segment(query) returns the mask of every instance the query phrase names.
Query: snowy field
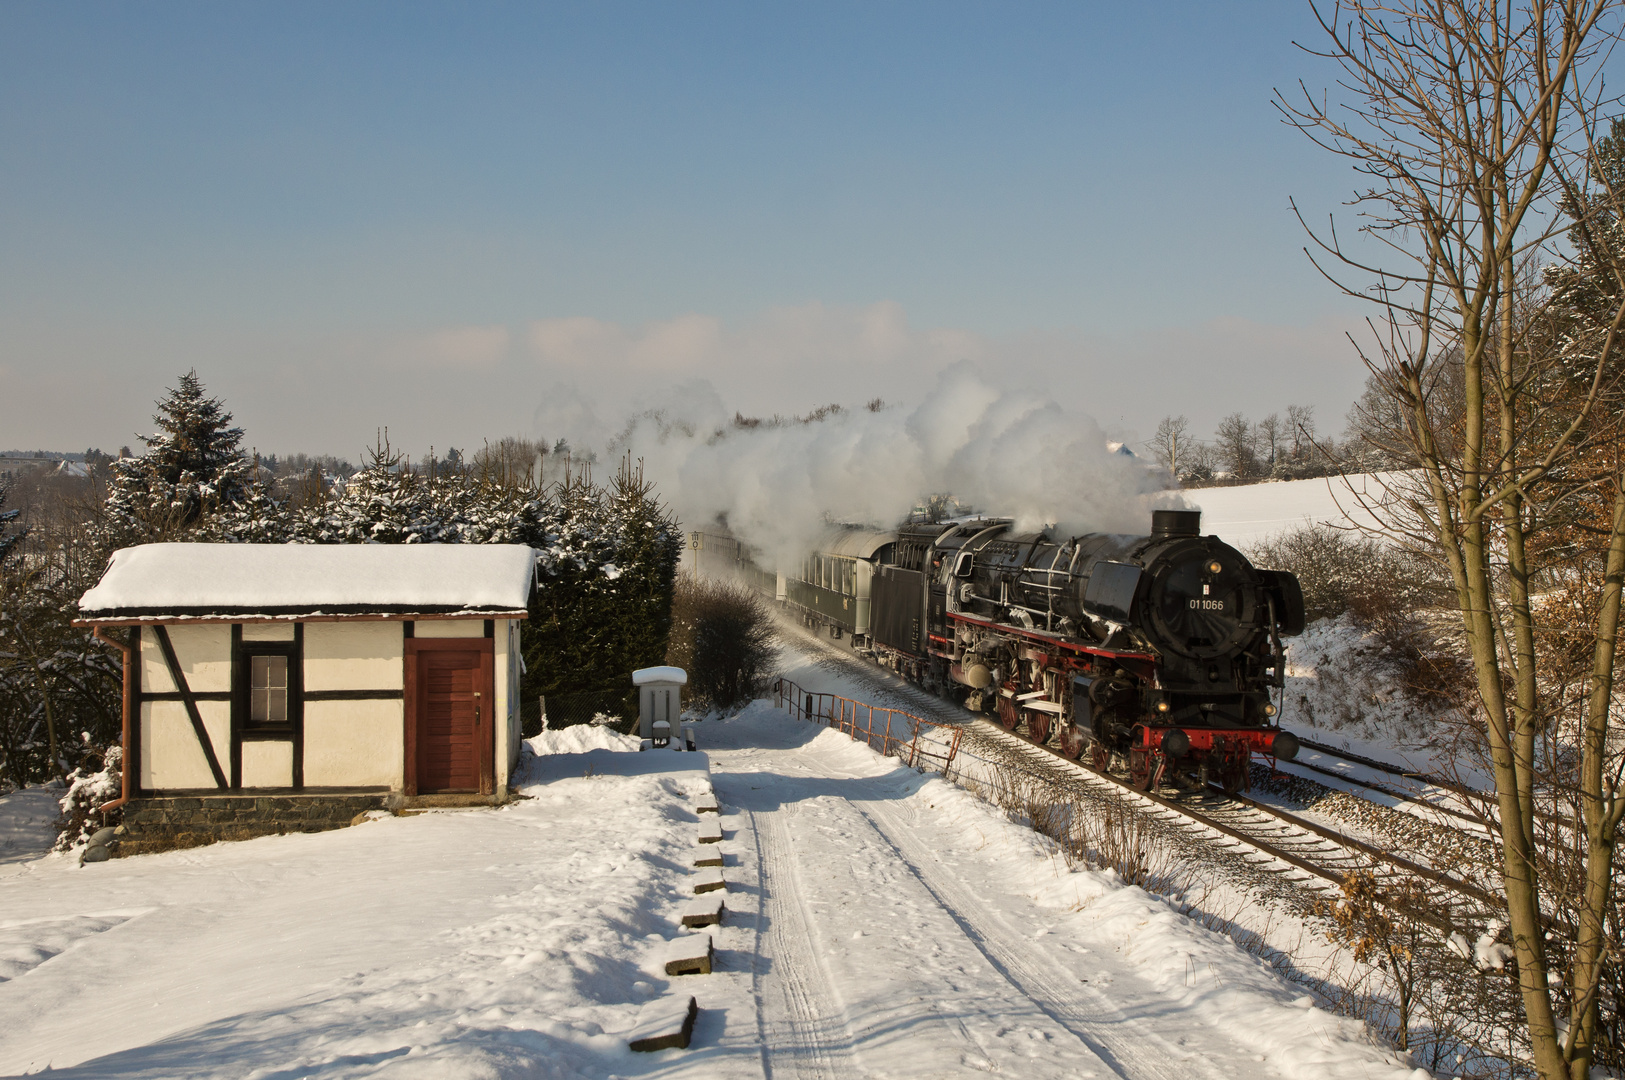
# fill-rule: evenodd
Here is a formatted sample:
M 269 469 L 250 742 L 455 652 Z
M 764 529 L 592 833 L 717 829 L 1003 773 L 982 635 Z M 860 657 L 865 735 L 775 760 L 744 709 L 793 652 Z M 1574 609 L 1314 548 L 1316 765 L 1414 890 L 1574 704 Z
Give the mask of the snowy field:
M 1275 534 L 1308 524 L 1323 523 L 1377 527 L 1377 521 L 1366 507 L 1383 500 L 1382 474 L 1360 474 L 1345 478 L 1333 477 L 1183 491 L 1186 501 L 1203 512 L 1202 533 L 1217 535 L 1235 547 L 1245 548 Z
M 616 738 L 584 727 L 540 738 L 526 766 L 523 801 L 508 807 L 383 819 L 328 834 L 276 837 L 80 867 L 69 857 L 37 855 L 0 868 L 0 1076 L 43 1071 L 74 1077 L 940 1077 L 994 1073 L 1027 1077 L 1403 1077 L 1417 1074 L 1368 1041 L 1358 1024 L 1328 1015 L 1230 943 L 1107 874 L 1069 870 L 1039 839 L 953 785 L 900 768 L 841 735 L 786 718 L 760 702 L 738 717 L 699 725 L 706 754 L 580 752 Z M 717 935 L 716 973 L 666 978 L 658 962 L 684 897 L 696 825 L 689 798 L 708 760 L 723 811 L 730 918 Z M 622 1040 L 643 1003 L 673 991 L 698 996 L 701 1012 L 692 1049 L 633 1055 Z

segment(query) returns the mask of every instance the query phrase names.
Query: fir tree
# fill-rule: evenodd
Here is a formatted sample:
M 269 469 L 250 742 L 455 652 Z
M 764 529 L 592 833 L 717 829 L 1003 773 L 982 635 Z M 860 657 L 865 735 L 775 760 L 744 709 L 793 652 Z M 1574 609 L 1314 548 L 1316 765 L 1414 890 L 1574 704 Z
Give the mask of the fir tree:
M 240 449 L 242 429 L 230 426 L 232 417 L 218 398 L 209 398 L 194 369 L 180 377 L 178 386 L 169 390 L 153 418 L 160 431 L 142 438 L 148 449 L 142 456 L 114 461 L 106 506 L 111 524 L 124 534 L 123 540 L 161 539 L 187 529 L 212 510 L 235 505 L 249 487 L 252 468 Z
M 153 418 L 161 430 L 154 435 L 142 437 L 148 448 L 146 457 L 155 473 L 168 483 L 177 485 L 187 473 L 204 478 L 220 476 L 228 467 L 240 463 L 243 457 L 240 447 L 243 429 L 229 426 L 233 418 L 219 399 L 208 398 L 194 369 L 180 377 L 178 387 L 169 390 L 168 397 L 158 403 L 159 412 Z

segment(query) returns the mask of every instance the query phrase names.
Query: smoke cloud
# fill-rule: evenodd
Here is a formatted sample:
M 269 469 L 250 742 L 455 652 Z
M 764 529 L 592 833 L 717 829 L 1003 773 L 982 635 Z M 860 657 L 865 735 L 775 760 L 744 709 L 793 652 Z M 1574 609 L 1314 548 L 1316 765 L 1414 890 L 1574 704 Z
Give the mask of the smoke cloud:
M 741 428 L 709 383 L 689 383 L 634 419 L 610 449 L 643 460 L 646 473 L 689 530 L 721 521 L 781 567 L 795 566 L 830 521 L 893 526 L 932 493 L 949 493 L 985 514 L 1013 517 L 1022 531 L 1054 524 L 1065 535 L 1093 532 L 1146 533 L 1152 508 L 1183 506 L 1179 494 L 1162 490 L 1158 477 L 1143 460 L 1113 452 L 1099 424 L 1035 393 L 999 391 L 972 363 L 963 362 L 947 369 L 918 408 L 848 409 L 814 422 L 781 422 Z

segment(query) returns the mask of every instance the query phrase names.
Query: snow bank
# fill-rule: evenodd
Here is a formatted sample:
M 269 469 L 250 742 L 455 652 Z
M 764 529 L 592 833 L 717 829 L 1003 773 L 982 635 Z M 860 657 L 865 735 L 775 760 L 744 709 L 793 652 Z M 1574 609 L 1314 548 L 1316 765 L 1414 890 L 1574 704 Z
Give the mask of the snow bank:
M 79 606 L 84 617 L 148 614 L 174 610 L 192 613 L 312 612 L 325 609 L 420 610 L 523 610 L 528 606 L 535 555 L 528 546 L 491 544 L 341 545 L 160 543 L 118 550 L 100 582 L 83 596 Z
M 1303 730 L 1333 732 L 1367 743 L 1402 746 L 1422 740 L 1432 719 L 1416 706 L 1393 676 L 1388 650 L 1373 632 L 1360 628 L 1350 615 L 1318 620 L 1308 625 L 1302 635 L 1288 640 L 1286 677 L 1280 723 Z
M 538 755 L 585 753 L 592 750 L 638 751 L 640 746 L 639 738 L 621 734 L 608 727 L 595 724 L 576 724 L 557 729 L 547 730 L 532 738 L 525 740 L 524 746 L 533 754 Z

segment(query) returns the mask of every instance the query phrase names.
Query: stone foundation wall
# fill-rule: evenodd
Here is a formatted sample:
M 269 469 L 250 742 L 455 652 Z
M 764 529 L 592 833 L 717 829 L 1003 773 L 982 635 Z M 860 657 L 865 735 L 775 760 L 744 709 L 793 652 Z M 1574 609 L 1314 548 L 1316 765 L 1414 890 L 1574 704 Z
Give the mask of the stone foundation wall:
M 366 811 L 387 809 L 389 793 L 344 795 L 210 795 L 150 797 L 132 799 L 125 807 L 113 854 L 118 857 L 294 832 L 311 833 L 345 827 Z

